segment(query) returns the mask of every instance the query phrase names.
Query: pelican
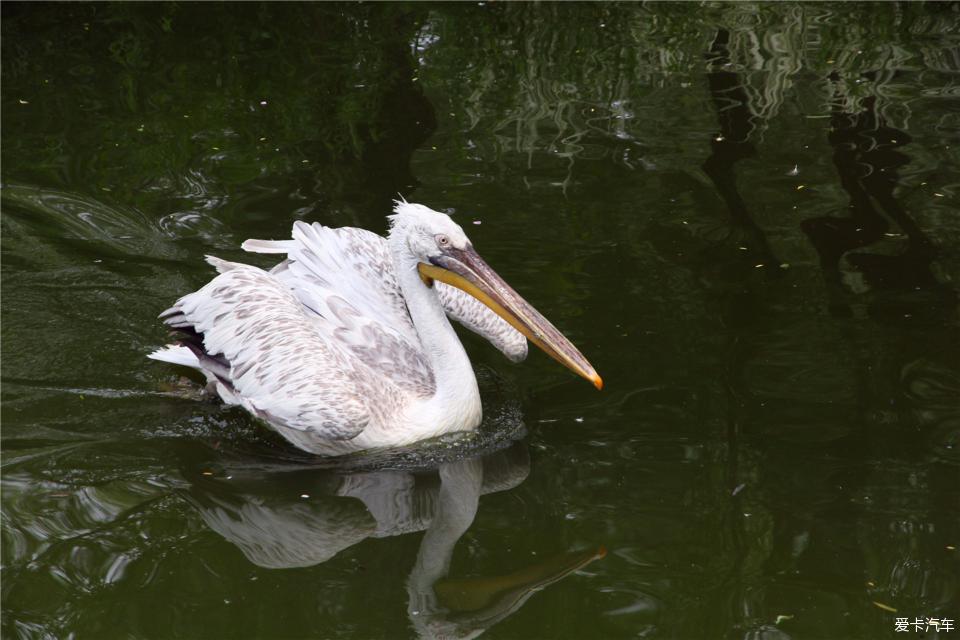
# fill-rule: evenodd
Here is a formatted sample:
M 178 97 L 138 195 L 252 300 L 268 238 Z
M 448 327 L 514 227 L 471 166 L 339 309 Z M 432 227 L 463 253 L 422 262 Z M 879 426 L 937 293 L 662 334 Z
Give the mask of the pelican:
M 160 316 L 182 339 L 149 355 L 152 359 L 198 368 L 225 403 L 243 406 L 299 448 L 318 455 L 341 455 L 374 448 L 401 446 L 448 433 L 474 430 L 482 420 L 480 396 L 472 365 L 447 316 L 488 339 L 512 361 L 525 359 L 528 340 L 600 389 L 602 380 L 579 350 L 484 262 L 460 227 L 449 216 L 419 204 L 396 201 L 387 239 L 357 227 L 331 228 L 296 221 L 289 241 L 246 240 L 241 247 L 250 252 L 287 255 L 272 271 L 206 256 L 220 274 L 202 288 L 181 298 Z

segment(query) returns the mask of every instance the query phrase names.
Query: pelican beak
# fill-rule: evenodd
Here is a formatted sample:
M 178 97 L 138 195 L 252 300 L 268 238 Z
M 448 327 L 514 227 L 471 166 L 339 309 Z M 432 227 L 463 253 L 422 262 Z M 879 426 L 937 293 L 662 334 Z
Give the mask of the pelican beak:
M 437 280 L 461 289 L 479 300 L 554 359 L 589 381 L 599 390 L 604 385 L 601 378 L 580 351 L 543 316 L 516 292 L 468 245 L 465 249 L 448 248 L 440 256 L 430 257 L 430 264 L 418 262 L 419 275 L 428 285 Z

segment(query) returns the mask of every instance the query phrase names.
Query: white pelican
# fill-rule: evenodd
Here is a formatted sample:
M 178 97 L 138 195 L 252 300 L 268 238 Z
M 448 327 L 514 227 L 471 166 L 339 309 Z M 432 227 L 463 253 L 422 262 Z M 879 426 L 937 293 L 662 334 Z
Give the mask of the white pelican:
M 387 239 L 364 230 L 295 222 L 291 241 L 247 240 L 242 247 L 250 252 L 287 254 L 287 259 L 271 271 L 207 256 L 220 274 L 202 288 L 181 298 L 159 317 L 184 336 L 179 343 L 154 352 L 149 357 L 202 370 L 225 403 L 241 405 L 266 422 L 298 448 L 317 454 L 338 455 L 367 449 L 403 445 L 447 433 L 475 429 L 481 422 L 480 396 L 471 363 L 446 315 L 450 315 L 489 340 L 514 361 L 526 356 L 525 337 L 567 367 L 602 388 L 601 378 L 575 346 L 496 274 L 474 250 L 464 231 L 446 215 L 419 204 L 396 202 Z

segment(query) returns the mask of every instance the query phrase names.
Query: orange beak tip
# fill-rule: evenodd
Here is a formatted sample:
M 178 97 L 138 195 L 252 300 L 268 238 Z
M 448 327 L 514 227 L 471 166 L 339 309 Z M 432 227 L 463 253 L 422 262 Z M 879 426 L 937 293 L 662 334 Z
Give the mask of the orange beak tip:
M 607 550 L 605 546 L 604 545 L 600 545 L 599 549 L 597 551 L 596 555 L 597 559 L 601 559 L 605 557 L 607 554 Z
M 595 374 L 591 379 L 592 384 L 593 383 L 597 390 L 603 390 L 603 380 L 599 375 Z

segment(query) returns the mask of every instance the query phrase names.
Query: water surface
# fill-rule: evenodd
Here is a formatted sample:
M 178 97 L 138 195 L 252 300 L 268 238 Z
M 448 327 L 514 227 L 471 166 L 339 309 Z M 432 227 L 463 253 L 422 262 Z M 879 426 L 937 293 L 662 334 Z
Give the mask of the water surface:
M 2 5 L 3 635 L 12 638 L 279 638 L 484 637 L 499 638 L 876 638 L 894 636 L 896 617 L 960 618 L 960 337 L 956 298 L 960 266 L 960 12 L 951 4 L 178 4 Z M 484 257 L 582 349 L 606 380 L 601 394 L 538 352 L 516 366 L 473 335 L 461 334 L 481 377 L 488 418 L 477 446 L 441 443 L 422 457 L 401 454 L 341 467 L 303 459 L 243 412 L 204 400 L 179 370 L 144 358 L 167 338 L 156 314 L 212 277 L 203 255 L 271 264 L 238 248 L 246 237 L 284 238 L 295 219 L 383 231 L 396 194 L 453 213 Z

